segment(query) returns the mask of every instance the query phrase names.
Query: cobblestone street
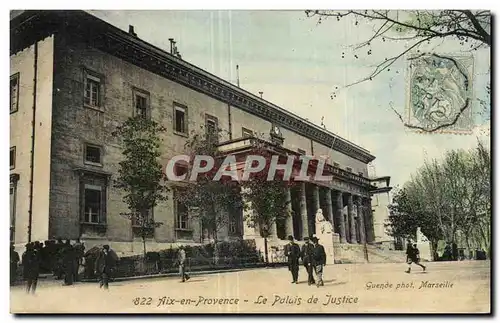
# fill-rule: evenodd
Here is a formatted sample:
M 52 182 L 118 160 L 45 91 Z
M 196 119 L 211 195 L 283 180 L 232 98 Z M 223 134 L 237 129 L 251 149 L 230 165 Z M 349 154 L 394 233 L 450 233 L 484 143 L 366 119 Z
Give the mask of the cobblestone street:
M 177 278 L 162 278 L 112 282 L 108 291 L 100 290 L 97 283 L 80 283 L 69 287 L 61 286 L 61 282 L 48 279 L 40 280 L 37 295 L 26 295 L 21 286 L 11 288 L 11 313 L 222 313 L 229 312 L 252 313 L 442 313 L 490 312 L 490 261 L 455 262 L 427 263 L 427 273 L 414 266 L 411 274 L 405 274 L 406 264 L 331 265 L 324 269 L 324 287 L 308 286 L 305 270 L 301 267 L 298 285 L 290 284 L 291 278 L 286 268 L 252 270 L 206 275 L 194 275 L 187 283 L 180 283 Z

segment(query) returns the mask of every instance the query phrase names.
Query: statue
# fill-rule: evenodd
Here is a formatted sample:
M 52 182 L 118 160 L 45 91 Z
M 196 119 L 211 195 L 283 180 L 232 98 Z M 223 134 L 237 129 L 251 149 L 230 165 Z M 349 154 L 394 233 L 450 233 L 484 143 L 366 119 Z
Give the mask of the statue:
M 325 219 L 325 218 L 320 207 L 316 213 L 316 233 L 319 234 L 332 234 L 333 232 L 333 227 L 331 223 Z

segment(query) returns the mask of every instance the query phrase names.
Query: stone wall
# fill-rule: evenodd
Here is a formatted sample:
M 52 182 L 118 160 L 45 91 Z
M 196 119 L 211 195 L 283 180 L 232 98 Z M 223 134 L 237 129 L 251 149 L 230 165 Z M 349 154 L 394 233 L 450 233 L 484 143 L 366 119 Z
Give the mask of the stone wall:
M 13 208 L 15 215 L 15 244 L 23 246 L 28 242 L 29 211 L 32 141 L 35 77 L 35 44 L 9 57 L 10 59 L 10 75 L 18 74 L 19 80 L 18 110 L 10 114 L 10 147 L 15 147 L 15 167 L 9 172 L 19 174 L 19 180 L 14 188 L 15 204 Z M 54 37 L 50 36 L 38 42 L 36 86 L 36 112 L 34 124 L 35 132 L 35 138 L 33 180 L 32 228 L 31 237 L 32 241 L 39 240 L 46 240 L 49 235 L 49 191 L 51 159 L 52 108 Z
M 117 243 L 134 241 L 130 221 L 119 215 L 128 209 L 122 201 L 122 194 L 113 187 L 112 182 L 116 175 L 122 157 L 119 139 L 111 135 L 115 128 L 133 114 L 133 90 L 138 89 L 149 93 L 151 115 L 153 119 L 166 127 L 162 149 L 162 158 L 165 164 L 172 156 L 183 153 L 187 137 L 176 134 L 173 129 L 174 117 L 174 102 L 184 105 L 187 109 L 189 131 L 201 131 L 207 114 L 218 118 L 218 126 L 222 131 L 220 141 L 241 137 L 242 127 L 267 135 L 271 129 L 271 123 L 148 71 L 91 47 L 75 38 L 61 33 L 56 39 L 55 46 L 53 124 L 50 208 L 50 236 L 74 239 L 80 236 L 80 204 L 79 175 L 74 169 L 81 168 L 91 171 L 106 173 L 111 175 L 107 191 L 107 222 L 105 236 L 84 237 L 98 241 L 110 240 Z M 155 243 L 174 243 L 176 239 L 174 207 L 171 195 L 169 200 L 155 208 L 155 220 L 163 222 L 162 226 L 155 230 Z M 101 79 L 103 92 L 101 109 L 93 109 L 83 105 L 85 71 L 98 75 Z M 285 138 L 284 146 L 293 150 L 302 149 L 311 154 L 311 140 L 286 129 L 281 129 Z M 84 147 L 86 142 L 103 147 L 103 163 L 101 167 L 84 164 Z M 356 171 L 361 168 L 358 161 L 343 155 L 342 163 Z M 198 243 L 200 239 L 199 227 L 194 223 L 193 239 L 185 243 Z M 128 252 L 129 248 L 123 248 Z

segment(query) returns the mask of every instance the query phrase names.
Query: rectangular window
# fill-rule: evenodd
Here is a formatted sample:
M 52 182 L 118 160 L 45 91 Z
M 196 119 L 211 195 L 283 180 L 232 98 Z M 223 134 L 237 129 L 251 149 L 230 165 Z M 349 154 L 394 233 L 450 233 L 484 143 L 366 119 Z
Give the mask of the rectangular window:
M 95 185 L 85 184 L 84 189 L 84 222 L 89 223 L 101 223 L 102 217 L 102 193 L 103 187 L 99 185 Z
M 297 149 L 297 152 L 302 155 L 305 155 L 306 153 L 306 151 L 302 149 Z
M 174 131 L 181 134 L 188 134 L 187 125 L 187 107 L 179 105 L 174 103 Z
M 84 104 L 92 107 L 101 107 L 101 82 L 100 78 L 90 74 L 89 75 L 87 71 L 85 77 Z
M 85 163 L 95 164 L 102 165 L 101 147 L 94 145 L 89 144 L 85 144 L 85 153 L 84 151 L 85 157 Z
M 10 79 L 10 112 L 12 113 L 17 111 L 18 110 L 19 90 L 19 73 L 15 73 L 17 74 L 12 75 Z
M 90 229 L 88 233 L 93 232 L 96 227 L 92 225 L 99 225 L 99 230 L 105 229 L 107 208 L 107 199 L 108 175 L 90 172 L 83 169 L 79 170 L 79 180 L 80 184 L 79 188 L 80 198 L 80 222 L 88 225 L 84 226 L 85 230 Z M 87 226 L 91 225 L 92 229 Z
M 16 156 L 16 148 L 15 146 L 10 148 L 10 169 L 14 169 L 15 168 Z
M 189 225 L 188 220 L 189 220 L 188 213 L 188 208 L 183 203 L 179 201 L 175 201 L 176 207 L 176 228 L 179 229 L 189 229 Z
M 215 117 L 207 114 L 206 116 L 205 123 L 205 128 L 207 139 L 216 140 L 214 141 L 218 142 L 218 119 Z
M 242 127 L 242 137 L 244 138 L 253 137 L 253 131 L 249 129 Z
M 143 118 L 149 118 L 150 112 L 149 114 L 150 109 L 149 106 L 150 104 L 149 93 L 136 89 L 135 88 L 133 92 L 134 94 L 134 100 L 135 116 L 140 116 Z

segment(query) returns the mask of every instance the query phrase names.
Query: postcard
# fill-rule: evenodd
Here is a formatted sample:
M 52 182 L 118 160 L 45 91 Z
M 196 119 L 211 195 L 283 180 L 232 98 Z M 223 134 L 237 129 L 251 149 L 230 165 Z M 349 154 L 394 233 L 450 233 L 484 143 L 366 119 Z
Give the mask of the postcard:
M 222 313 L 379 314 L 414 313 L 491 314 L 491 67 L 491 12 L 487 10 L 301 10 L 156 10 L 142 11 L 26 10 L 10 11 L 10 307 L 13 314 L 54 313 L 172 313 L 181 314 Z

